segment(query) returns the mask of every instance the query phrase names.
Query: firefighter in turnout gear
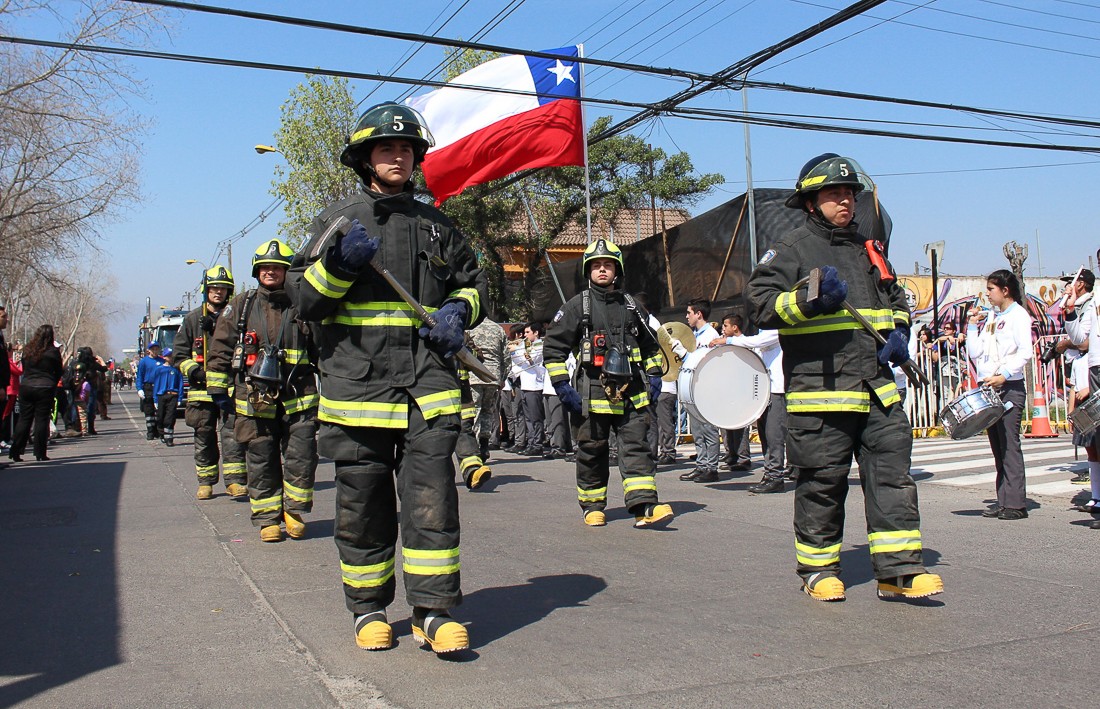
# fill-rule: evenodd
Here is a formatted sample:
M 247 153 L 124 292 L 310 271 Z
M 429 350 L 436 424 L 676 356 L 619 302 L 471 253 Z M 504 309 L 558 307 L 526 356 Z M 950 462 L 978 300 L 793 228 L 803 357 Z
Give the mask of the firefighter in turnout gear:
M 252 521 L 264 542 L 282 541 L 281 523 L 285 523 L 287 536 L 301 539 L 307 529 L 301 515 L 312 511 L 315 474 L 318 461 L 316 438 L 318 397 L 310 331 L 283 288 L 293 253 L 284 243 L 274 238 L 259 247 L 252 258 L 252 273 L 259 283 L 258 288 L 235 296 L 219 316 L 207 357 L 207 390 L 214 405 L 235 411 L 234 439 L 245 448 L 248 493 L 250 498 Z
M 219 480 L 219 456 L 221 460 L 221 471 L 227 494 L 232 497 L 247 496 L 244 448 L 234 439 L 235 411 L 224 411 L 213 403 L 207 390 L 206 361 L 217 321 L 235 290 L 233 276 L 224 266 L 216 265 L 204 272 L 202 285 L 204 297 L 203 304 L 186 315 L 174 341 L 172 361 L 189 383 L 189 387 L 185 412 L 185 423 L 194 429 L 194 458 L 198 483 L 197 498 L 201 500 L 212 499 L 213 487 Z
M 481 322 L 488 284 L 466 239 L 440 211 L 413 198 L 412 173 L 434 142 L 421 115 L 405 106 L 387 102 L 367 110 L 360 118 L 340 159 L 362 178 L 362 192 L 327 207 L 314 221 L 312 238 L 292 267 L 288 287 L 303 316 L 315 324 L 320 357 L 320 451 L 335 462 L 337 506 L 335 540 L 339 551 L 344 591 L 358 647 L 370 650 L 385 650 L 394 644 L 385 609 L 395 598 L 396 547 L 400 528 L 406 598 L 413 611 L 413 638 L 440 653 L 469 647 L 468 630 L 449 615 L 449 609 L 461 603 L 458 499 L 452 458 L 460 428 L 461 394 L 453 355 L 463 346 L 465 330 Z M 384 267 L 437 321 L 435 327 L 427 327 L 373 267 Z M 353 221 L 350 232 L 330 238 L 327 228 L 341 216 Z
M 805 224 L 790 231 L 763 255 L 750 277 L 746 293 L 753 319 L 760 328 L 778 328 L 785 377 L 788 418 L 787 456 L 798 472 L 795 505 L 796 560 L 804 591 L 816 600 L 835 601 L 845 599 L 840 563 L 845 501 L 853 454 L 857 461 L 864 495 L 870 554 L 880 597 L 918 598 L 943 592 L 942 579 L 924 569 L 916 485 L 910 475 L 912 433 L 889 365 L 906 361 L 910 314 L 905 295 L 885 257 L 880 242 L 860 236 L 853 221 L 857 196 L 871 182 L 853 160 L 829 153 L 806 163 L 787 206 L 807 212 Z M 845 299 L 888 339 L 883 347 L 842 306 Z M 803 280 L 820 268 L 819 296 L 811 301 Z
M 648 313 L 643 312 L 631 297 L 615 286 L 623 273 L 622 251 L 614 244 L 599 239 L 586 248 L 581 266 L 590 283 L 587 288 L 564 305 L 555 317 L 542 347 L 545 367 L 562 405 L 570 412 L 577 442 L 576 465 L 577 491 L 585 525 L 604 526 L 610 463 L 608 439 L 612 430 L 617 432 L 620 470 L 626 507 L 635 517 L 635 527 L 652 527 L 667 523 L 674 516 L 670 505 L 659 503 L 655 479 L 655 462 L 648 449 L 646 408 L 656 397 L 664 364 L 656 337 L 647 326 Z M 571 383 L 567 363 L 570 353 L 577 353 L 576 383 Z

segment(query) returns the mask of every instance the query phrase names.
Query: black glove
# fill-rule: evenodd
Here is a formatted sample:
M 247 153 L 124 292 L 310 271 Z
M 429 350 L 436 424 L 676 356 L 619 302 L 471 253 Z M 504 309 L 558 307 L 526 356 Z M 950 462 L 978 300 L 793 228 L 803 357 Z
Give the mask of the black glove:
M 880 346 L 878 353 L 878 361 L 882 364 L 890 363 L 899 366 L 906 362 L 909 358 L 908 350 L 909 334 L 909 328 L 905 326 L 897 326 L 890 333 L 885 344 Z
M 197 366 L 188 374 L 188 381 L 191 388 L 196 389 L 205 389 L 207 382 L 205 371 L 201 367 Z
M 200 324 L 202 331 L 208 334 L 213 334 L 217 320 L 217 314 L 209 313 L 200 318 Z
M 568 412 L 576 414 L 580 414 L 582 410 L 582 403 L 580 395 L 574 387 L 567 380 L 563 380 L 553 384 L 556 393 L 561 403 Z
M 661 376 L 655 375 L 649 376 L 649 394 L 650 402 L 654 404 L 656 403 L 660 394 L 663 381 Z
M 814 301 L 807 301 L 807 307 L 808 313 L 811 317 L 816 315 L 834 313 L 841 307 L 841 302 L 847 297 L 848 287 L 847 282 L 840 279 L 836 268 L 829 264 L 821 268 L 821 279 L 818 299 Z
M 418 333 L 420 337 L 426 341 L 429 348 L 445 357 L 451 357 L 465 345 L 466 309 L 466 303 L 459 301 L 453 301 L 446 304 L 433 315 L 437 325 L 429 329 L 426 325 L 420 327 Z
M 215 393 L 211 395 L 212 402 L 223 411 L 228 412 L 232 411 L 232 400 L 227 393 Z
M 342 237 L 335 250 L 336 264 L 339 268 L 352 273 L 357 273 L 367 266 L 379 249 L 380 239 L 376 237 L 370 237 L 365 229 L 357 219 L 352 221 L 350 230 Z

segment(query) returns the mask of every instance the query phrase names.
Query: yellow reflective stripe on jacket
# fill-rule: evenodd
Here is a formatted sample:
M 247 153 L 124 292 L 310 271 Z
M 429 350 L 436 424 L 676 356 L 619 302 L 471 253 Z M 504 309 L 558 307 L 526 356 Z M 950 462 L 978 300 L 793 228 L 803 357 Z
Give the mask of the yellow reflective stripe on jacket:
M 554 362 L 550 363 L 545 363 L 546 372 L 548 376 L 552 378 L 556 376 L 568 376 L 569 373 L 567 365 L 563 362 Z
M 622 482 L 625 494 L 635 491 L 642 490 L 651 490 L 656 491 L 655 476 L 633 476 L 624 478 Z
M 291 414 L 303 411 L 317 406 L 319 401 L 319 394 L 310 394 L 300 397 L 287 400 L 283 403 L 284 409 L 287 414 Z
M 604 399 L 598 399 L 594 398 L 589 401 L 589 409 L 591 413 L 608 414 L 620 414 L 624 413 L 625 409 L 624 405 L 621 400 L 618 404 L 612 404 L 608 401 Z
M 193 359 L 189 358 L 182 361 L 179 366 L 179 370 L 185 377 L 189 375 L 191 371 L 200 366 L 198 362 Z
M 659 352 L 652 357 L 646 359 L 643 363 L 643 369 L 647 371 L 654 368 L 658 368 L 663 369 L 664 361 L 663 357 Z
M 636 347 L 632 347 L 630 350 L 629 358 L 631 362 L 637 363 L 641 363 L 641 352 L 640 348 Z
M 283 489 L 285 496 L 302 503 L 309 503 L 313 501 L 314 488 L 300 488 L 295 486 L 284 480 Z
M 356 588 L 369 588 L 382 586 L 394 576 L 395 566 L 395 560 L 392 558 L 377 564 L 357 566 L 340 562 L 343 584 Z
M 230 385 L 230 378 L 228 373 L 216 372 L 207 372 L 207 388 L 218 387 L 229 390 Z
M 459 413 L 461 409 L 461 393 L 459 389 L 452 389 L 417 398 L 415 400 L 425 419 L 429 420 L 441 415 Z
M 647 391 L 643 391 L 638 394 L 629 398 L 635 409 L 639 409 L 650 404 L 649 396 Z
M 868 534 L 869 544 L 869 550 L 871 554 L 896 552 L 901 551 L 922 550 L 921 534 L 919 530 L 901 530 L 897 531 L 877 532 Z
M 449 299 L 461 299 L 469 305 L 468 322 L 471 323 L 475 322 L 480 313 L 480 298 L 476 289 L 470 288 L 462 288 L 451 293 L 446 297 Z
M 874 390 L 875 395 L 884 406 L 888 407 L 901 401 L 900 393 L 895 383 L 891 382 Z
M 440 550 L 421 550 L 402 547 L 403 569 L 407 574 L 426 575 L 442 575 L 456 573 L 460 567 L 460 552 L 459 548 Z
M 280 493 L 267 498 L 254 499 L 250 500 L 252 513 L 255 514 L 272 511 L 278 511 L 282 509 L 282 494 Z
M 840 555 L 841 543 L 822 548 L 815 548 L 810 546 L 796 541 L 796 558 L 799 563 L 810 566 L 826 566 L 840 563 Z
M 403 429 L 408 427 L 408 403 L 359 402 L 334 400 L 321 395 L 319 399 L 318 420 L 347 426 Z
M 859 330 L 864 327 L 847 311 L 842 310 L 835 313 L 817 316 L 788 328 L 779 328 L 779 334 L 788 336 L 813 334 L 817 333 L 850 330 Z M 876 330 L 891 330 L 895 328 L 894 312 L 887 309 L 856 309 L 860 314 L 867 318 Z
M 786 396 L 787 412 L 816 412 L 839 411 L 866 413 L 870 411 L 870 394 L 865 391 L 856 392 L 842 391 L 823 391 L 819 392 L 788 392 Z
M 252 418 L 269 419 L 274 419 L 276 414 L 276 405 L 270 405 L 259 411 L 246 399 L 234 399 L 236 414 Z
M 579 502 L 601 502 L 606 500 L 607 494 L 607 488 L 606 487 L 597 488 L 588 490 L 578 487 L 577 488 Z
M 341 302 L 334 313 L 321 320 L 323 325 L 338 324 L 365 327 L 419 327 L 423 324 L 410 305 L 402 301 L 371 301 L 358 303 Z M 424 307 L 429 313 L 437 311 L 435 307 Z
M 476 408 L 470 404 L 469 406 L 463 405 L 461 411 L 461 419 L 464 421 L 476 418 L 477 412 Z
M 324 296 L 335 299 L 343 298 L 354 282 L 342 279 L 329 272 L 324 265 L 323 260 L 319 259 L 305 270 L 304 278 L 315 289 Z
M 782 293 L 777 297 L 774 308 L 779 317 L 792 326 L 797 324 L 806 320 L 807 318 L 797 303 L 797 292 L 791 291 Z
M 895 321 L 899 321 L 903 323 L 907 326 L 911 324 L 911 317 L 909 311 L 899 311 L 895 310 L 893 313 L 893 318 Z
M 187 395 L 187 403 L 212 403 L 212 399 L 208 392 L 204 389 L 189 389 Z
M 285 349 L 285 363 L 291 365 L 300 364 L 298 363 L 308 362 L 308 355 L 305 350 L 291 349 Z

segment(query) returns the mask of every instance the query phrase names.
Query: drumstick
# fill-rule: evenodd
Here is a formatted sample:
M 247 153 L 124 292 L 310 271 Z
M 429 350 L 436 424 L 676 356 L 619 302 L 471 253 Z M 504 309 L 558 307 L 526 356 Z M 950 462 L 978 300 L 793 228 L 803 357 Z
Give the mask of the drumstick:
M 1082 266 L 1069 284 L 1069 285 L 1066 291 L 1062 296 L 1058 303 L 1058 308 L 1064 308 L 1068 299 L 1070 290 L 1074 287 L 1076 283 L 1080 278 L 1084 269 L 1084 266 Z

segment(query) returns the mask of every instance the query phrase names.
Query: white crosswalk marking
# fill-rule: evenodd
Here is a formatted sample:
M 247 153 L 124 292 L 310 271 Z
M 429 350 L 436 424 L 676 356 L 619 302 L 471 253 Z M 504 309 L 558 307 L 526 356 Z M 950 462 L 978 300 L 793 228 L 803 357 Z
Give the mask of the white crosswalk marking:
M 934 484 L 961 487 L 982 486 L 992 490 L 995 486 L 996 472 L 988 441 L 984 434 L 960 441 L 932 438 L 914 440 L 911 471 L 921 484 Z M 1070 499 L 1090 487 L 1072 484 L 1069 479 L 1087 468 L 1084 449 L 1075 449 L 1069 436 L 1063 435 L 1053 439 L 1022 439 L 1028 495 L 1047 495 Z

